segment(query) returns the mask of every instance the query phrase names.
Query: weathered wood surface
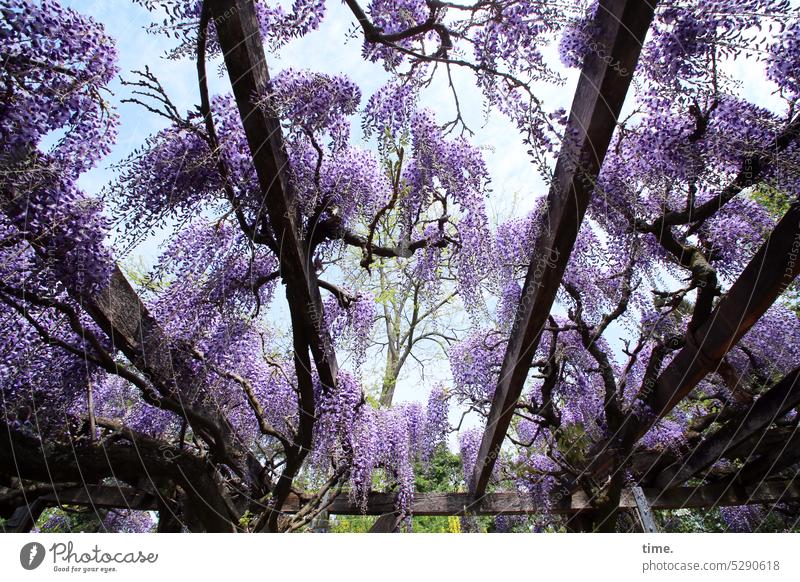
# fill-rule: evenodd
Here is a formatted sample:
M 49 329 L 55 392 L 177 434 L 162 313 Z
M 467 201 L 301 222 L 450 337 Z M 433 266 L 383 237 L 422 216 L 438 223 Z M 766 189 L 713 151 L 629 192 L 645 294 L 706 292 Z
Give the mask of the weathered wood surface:
M 139 510 L 148 510 L 155 511 L 159 509 L 159 500 L 157 496 L 127 487 L 101 486 L 89 486 L 85 487 L 78 487 L 61 490 L 41 497 L 40 499 L 49 505 L 83 505 L 106 509 L 117 508 L 129 508 Z
M 746 413 L 734 417 L 718 430 L 699 443 L 681 462 L 662 471 L 655 482 L 661 487 L 668 487 L 681 485 L 687 480 L 721 459 L 726 452 L 738 446 L 754 436 L 758 437 L 753 444 L 757 446 L 765 435 L 763 431 L 779 418 L 800 404 L 800 368 L 796 368 L 756 400 Z
M 586 57 L 578 84 L 549 195 L 547 208 L 529 267 L 487 423 L 487 428 L 481 444 L 470 489 L 477 498 L 484 493 L 531 365 L 534 354 L 553 304 L 587 207 L 595 182 L 608 148 L 638 60 L 643 41 L 652 21 L 656 0 L 601 0 L 597 13 L 597 30 L 602 31 L 597 39 L 597 48 Z
M 287 295 L 292 312 L 297 314 L 307 332 L 311 350 L 322 382 L 333 387 L 337 374 L 337 362 L 327 330 L 322 325 L 322 303 L 315 270 L 303 239 L 301 218 L 292 183 L 287 173 L 288 161 L 279 119 L 268 107 L 258 101 L 268 95 L 269 73 L 255 7 L 252 0 L 211 0 L 210 5 L 221 48 L 263 196 L 269 224 L 278 247 L 282 279 L 286 285 Z
M 291 317 L 295 367 L 299 398 L 299 421 L 293 445 L 286 450 L 286 465 L 273 491 L 274 504 L 264 520 L 259 522 L 258 529 L 276 529 L 279 512 L 311 446 L 316 407 L 309 350 L 313 358 L 320 382 L 326 387 L 335 387 L 338 374 L 338 364 L 329 333 L 325 325 L 321 296 L 312 254 L 304 237 L 302 220 L 291 179 L 287 172 L 289 165 L 279 119 L 269 105 L 268 93 L 269 73 L 254 0 L 209 0 L 211 14 L 261 190 L 267 221 L 260 216 L 252 227 L 279 256 L 281 278 L 286 287 L 286 295 Z
M 655 489 L 641 489 L 642 498 L 638 503 L 634 489 L 624 489 L 620 502 L 621 509 L 638 509 L 644 504 L 651 510 L 732 506 L 752 504 L 771 504 L 800 501 L 800 480 L 788 481 L 767 481 L 754 486 L 743 486 L 729 481 L 700 487 L 678 487 L 663 491 Z M 474 503 L 470 493 L 420 493 L 416 495 L 411 510 L 413 516 L 511 515 L 553 514 L 572 515 L 592 509 L 592 503 L 585 493 L 579 492 L 572 495 L 569 502 L 544 507 L 516 492 L 493 492 L 485 495 L 479 503 Z M 159 510 L 157 496 L 125 487 L 101 486 L 68 488 L 32 499 L 28 506 L 18 508 L 5 531 L 28 531 L 43 509 L 49 506 L 68 505 L 92 506 L 98 508 L 125 508 L 137 510 Z M 396 493 L 371 493 L 365 514 L 379 516 L 374 532 L 394 532 L 397 526 L 395 509 Z M 327 513 L 338 515 L 358 515 L 363 513 L 345 494 L 337 496 Z M 295 513 L 302 505 L 296 495 L 292 494 L 287 499 L 282 511 L 288 514 Z
M 138 483 L 144 473 L 152 485 L 171 481 L 180 484 L 192 503 L 196 503 L 198 518 L 203 520 L 205 531 L 224 532 L 234 531 L 238 514 L 210 472 L 206 461 L 188 452 L 145 437 L 138 438 L 135 445 L 119 443 L 112 445 L 105 443 L 80 446 L 43 442 L 38 438 L 15 431 L 0 416 L 0 473 L 17 477 L 22 482 L 31 481 L 42 483 L 101 483 L 106 479 L 112 478 L 129 483 Z M 112 498 L 120 492 L 120 487 L 74 488 L 70 497 L 60 490 L 57 495 L 49 491 L 43 495 L 36 495 L 55 504 L 91 505 L 92 492 L 96 491 L 104 507 L 116 507 L 138 509 L 153 509 L 152 499 L 146 496 Z M 30 505 L 34 498 L 30 494 L 21 505 Z M 123 492 L 132 491 L 122 487 Z
M 637 486 L 632 488 L 631 491 L 637 509 L 637 513 L 644 533 L 657 533 L 658 529 L 650 506 L 647 497 L 642 488 Z
M 209 403 L 198 397 L 199 384 L 185 372 L 190 369 L 189 357 L 184 351 L 175 348 L 160 325 L 150 313 L 119 267 L 115 266 L 108 283 L 89 297 L 64 283 L 71 296 L 81 305 L 108 337 L 114 348 L 120 350 L 147 380 L 148 392 L 145 396 L 148 402 L 169 410 L 186 419 L 196 434 L 206 440 L 216 455 L 225 460 L 246 479 L 256 478 L 260 470 L 250 452 L 241 447 L 233 432 L 231 425 L 216 403 Z M 20 192 L 11 180 L 0 180 L 0 211 L 12 212 L 17 200 L 25 199 L 25 192 Z M 49 252 L 35 237 L 27 240 L 36 253 L 46 258 Z M 15 169 L 3 167 L 3 171 L 11 171 Z
M 148 310 L 119 268 L 115 267 L 108 286 L 92 300 L 84 302 L 84 307 L 117 347 L 148 379 L 158 391 L 156 398 L 166 408 L 185 418 L 196 434 L 204 438 L 221 459 L 227 459 L 246 480 L 256 479 L 260 468 L 250 452 L 243 449 L 229 421 L 220 410 L 219 404 L 198 395 L 198 389 L 201 385 L 188 371 L 192 369 L 194 362 L 185 350 L 175 349 L 162 328 Z
M 470 493 L 416 493 L 411 509 L 412 515 L 425 516 L 524 514 L 570 514 L 592 508 L 591 501 L 584 492 L 572 494 L 569 504 L 557 504 L 547 507 L 534 503 L 531 498 L 514 492 L 495 492 L 486 494 L 478 503 L 474 502 Z M 755 486 L 744 486 L 726 483 L 696 487 L 679 487 L 664 491 L 653 489 L 642 489 L 649 507 L 654 510 L 724 506 L 795 501 L 800 500 L 800 482 L 775 481 L 762 483 Z M 384 516 L 395 512 L 396 495 L 391 493 L 371 493 L 368 501 L 366 515 Z M 351 515 L 362 514 L 361 510 L 349 500 L 348 495 L 339 495 L 328 509 L 330 514 Z M 622 495 L 619 507 L 626 509 L 638 508 L 632 489 L 625 489 Z M 283 509 L 287 514 L 296 511 L 299 507 L 297 498 L 291 495 Z
M 689 340 L 651 384 L 642 387 L 641 396 L 654 413 L 643 421 L 630 412 L 623 424 L 622 432 L 631 432 L 634 440 L 646 434 L 657 420 L 665 416 L 707 375 L 717 370 L 725 356 L 763 315 L 800 274 L 800 260 L 797 255 L 800 244 L 800 203 L 794 202 L 772 232 L 703 324 L 689 336 Z M 609 468 L 614 451 L 613 443 L 605 441 L 594 445 L 591 461 L 584 470 L 584 474 L 592 474 L 600 478 Z M 577 489 L 577 480 L 573 490 Z
M 371 533 L 395 533 L 398 531 L 398 527 L 401 520 L 399 514 L 395 513 L 388 513 L 390 514 L 380 515 L 368 532 Z
M 771 234 L 734 283 L 705 323 L 696 330 L 691 341 L 672 359 L 652 387 L 644 387 L 648 394 L 646 401 L 659 419 L 667 414 L 709 373 L 715 371 L 727 353 L 751 328 L 800 273 L 800 261 L 797 250 L 800 246 L 800 203 L 794 203 L 779 222 Z M 639 427 L 638 434 L 644 434 L 652 424 Z
M 2 527 L 2 533 L 27 533 L 33 528 L 47 505 L 37 498 L 27 505 L 18 507 Z

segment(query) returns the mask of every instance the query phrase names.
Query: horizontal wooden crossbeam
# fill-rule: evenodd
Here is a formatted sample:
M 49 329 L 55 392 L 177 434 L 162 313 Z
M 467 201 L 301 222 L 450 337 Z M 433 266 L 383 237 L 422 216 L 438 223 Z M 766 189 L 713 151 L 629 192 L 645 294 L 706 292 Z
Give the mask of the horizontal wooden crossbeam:
M 415 516 L 514 515 L 548 514 L 553 515 L 570 515 L 592 509 L 591 501 L 584 492 L 573 493 L 569 498 L 569 502 L 544 506 L 535 502 L 529 497 L 516 492 L 500 492 L 488 493 L 478 502 L 473 502 L 470 493 L 417 493 L 412 504 L 411 514 Z M 663 491 L 656 489 L 641 489 L 649 509 L 660 510 L 783 503 L 800 501 L 800 480 L 786 481 L 766 481 L 752 487 L 726 482 L 698 487 L 678 487 Z M 29 507 L 20 506 L 2 530 L 8 531 L 29 531 L 45 507 L 82 506 L 109 509 L 115 508 L 150 511 L 157 511 L 159 507 L 157 496 L 126 487 L 104 486 L 67 488 L 31 499 Z M 374 492 L 369 495 L 365 511 L 351 500 L 346 493 L 335 498 L 328 509 L 328 514 L 385 516 L 395 513 L 397 494 Z M 621 495 L 620 509 L 637 509 L 637 503 L 634 489 L 625 489 Z M 303 505 L 297 495 L 291 494 L 283 507 L 283 513 L 296 513 Z
M 411 509 L 411 514 L 417 516 L 506 515 L 558 514 L 568 515 L 591 509 L 591 501 L 583 491 L 572 495 L 568 504 L 557 504 L 545 506 L 535 502 L 529 497 L 515 492 L 495 492 L 484 495 L 479 502 L 475 502 L 469 493 L 420 493 L 416 494 Z M 643 489 L 644 494 L 650 507 L 657 510 L 762 504 L 771 504 L 800 500 L 800 481 L 764 482 L 754 486 L 745 486 L 722 483 L 698 487 L 679 487 L 664 491 L 653 489 Z M 396 493 L 370 493 L 365 512 L 344 495 L 337 496 L 328 509 L 329 514 L 350 515 L 383 515 L 393 513 L 396 507 Z M 625 489 L 621 497 L 620 508 L 633 509 L 637 507 L 633 490 Z M 290 497 L 283 509 L 287 513 L 296 512 L 300 506 L 297 497 Z
M 40 496 L 31 495 L 31 491 L 20 497 L 29 499 L 28 505 L 19 506 L 0 529 L 4 533 L 24 533 L 30 531 L 35 525 L 44 510 L 49 507 L 74 506 L 84 506 L 96 509 L 120 509 L 149 510 L 154 511 L 159 509 L 158 499 L 155 495 L 124 486 L 117 487 L 111 486 L 87 486 L 85 487 L 71 487 L 54 491 Z
M 121 508 L 127 508 L 139 510 L 157 510 L 159 505 L 157 496 L 125 487 L 99 486 L 87 488 L 77 487 L 52 493 L 39 498 L 50 506 L 65 505 L 83 505 L 106 509 Z

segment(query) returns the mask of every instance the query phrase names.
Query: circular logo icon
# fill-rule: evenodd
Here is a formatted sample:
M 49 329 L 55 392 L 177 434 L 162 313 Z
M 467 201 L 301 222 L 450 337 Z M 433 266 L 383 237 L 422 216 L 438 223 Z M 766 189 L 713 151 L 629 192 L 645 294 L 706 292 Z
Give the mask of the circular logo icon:
M 40 566 L 45 557 L 45 549 L 43 545 L 37 542 L 30 542 L 23 546 L 20 552 L 20 562 L 23 568 L 27 570 L 33 570 Z

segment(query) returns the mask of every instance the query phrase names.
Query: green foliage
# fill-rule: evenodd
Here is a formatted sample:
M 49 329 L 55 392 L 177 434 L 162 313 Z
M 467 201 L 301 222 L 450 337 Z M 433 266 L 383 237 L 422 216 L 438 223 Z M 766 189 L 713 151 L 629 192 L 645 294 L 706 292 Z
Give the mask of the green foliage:
M 780 219 L 789 209 L 793 200 L 797 198 L 767 186 L 762 186 L 751 192 L 751 197 L 757 202 L 766 208 L 770 214 L 774 216 L 776 220 Z M 800 316 L 800 283 L 795 282 L 786 290 L 785 295 L 787 299 L 788 306 Z
M 792 526 L 787 529 L 787 523 L 779 513 L 773 510 L 769 512 L 765 520 L 761 523 L 757 529 L 757 532 L 762 533 L 800 533 L 800 522 L 794 522 L 794 517 L 789 520 Z
M 239 521 L 239 525 L 242 529 L 246 530 L 250 530 L 254 517 L 250 510 L 246 510 L 244 514 L 240 517 Z
M 768 186 L 764 185 L 751 192 L 751 197 L 757 202 L 763 206 L 777 219 L 783 216 L 789 209 L 792 199 L 789 195 Z
M 556 438 L 559 450 L 571 464 L 578 466 L 583 464 L 591 444 L 591 440 L 585 429 L 580 423 L 560 427 L 556 433 Z
M 127 279 L 137 288 L 145 291 L 154 292 L 158 292 L 164 290 L 166 286 L 162 283 L 154 279 L 149 273 L 141 256 L 136 259 L 129 260 L 122 268 Z
M 87 508 L 69 508 L 66 511 L 58 508 L 51 508 L 44 511 L 37 522 L 37 526 L 40 531 L 48 533 L 89 533 L 106 532 L 106 528 L 102 525 L 101 520 L 105 516 L 106 510 L 100 510 L 95 511 Z
M 416 491 L 421 493 L 430 492 L 449 492 L 458 490 L 462 483 L 462 469 L 461 460 L 459 456 L 449 451 L 446 446 L 440 446 L 434 453 L 427 466 L 418 465 L 415 469 L 415 481 Z M 412 518 L 412 533 L 457 533 L 461 531 L 460 524 L 457 520 L 444 516 L 421 516 Z
M 714 507 L 711 511 L 688 509 L 654 511 L 653 513 L 660 531 L 668 533 L 694 533 L 698 532 L 715 533 L 727 531 L 727 525 L 718 509 Z
M 723 533 L 731 531 L 723 516 L 719 508 L 704 509 L 704 508 L 693 509 L 683 508 L 685 509 L 654 511 L 659 530 L 666 533 Z M 788 532 L 797 533 L 800 529 L 800 524 L 795 524 L 793 528 L 787 530 L 786 522 L 777 511 L 768 511 L 765 520 L 758 525 L 757 531 L 761 533 L 781 533 Z
M 412 533 L 456 533 L 460 533 L 460 527 L 454 532 L 450 517 L 446 516 L 420 516 L 412 518 Z
M 441 446 L 435 451 L 427 466 L 419 462 L 415 468 L 415 490 L 420 493 L 433 492 L 446 492 L 455 491 L 463 486 L 461 461 L 459 456 L 449 451 L 446 446 Z M 411 531 L 415 533 L 458 533 L 461 531 L 459 518 L 432 516 L 413 517 Z M 330 531 L 334 533 L 359 533 L 368 532 L 375 522 L 377 518 L 373 516 L 336 516 L 331 519 Z M 481 523 L 484 532 L 488 524 Z M 381 489 L 380 484 L 376 484 L 374 489 Z M 380 470 L 375 472 L 380 475 Z
M 330 523 L 330 533 L 364 533 L 368 532 L 375 522 L 377 518 L 374 516 L 337 516 L 331 518 Z
M 418 464 L 415 469 L 416 481 L 415 479 L 416 492 L 446 492 L 458 490 L 462 483 L 462 466 L 460 456 L 451 452 L 446 446 L 441 445 L 433 454 L 427 465 Z

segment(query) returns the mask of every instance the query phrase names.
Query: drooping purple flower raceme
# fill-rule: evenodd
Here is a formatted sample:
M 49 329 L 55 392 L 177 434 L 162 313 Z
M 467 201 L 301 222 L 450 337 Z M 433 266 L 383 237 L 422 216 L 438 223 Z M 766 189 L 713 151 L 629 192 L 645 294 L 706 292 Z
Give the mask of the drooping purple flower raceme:
M 38 146 L 49 150 L 49 163 L 57 163 L 61 176 L 73 178 L 95 165 L 108 152 L 116 134 L 117 117 L 109 109 L 103 95 L 104 88 L 116 74 L 116 51 L 113 42 L 100 24 L 53 0 L 37 0 L 32 4 L 24 0 L 4 0 L 0 6 L 0 43 L 3 47 L 3 66 L 0 70 L 0 82 L 6 89 L 0 111 L 0 142 L 5 156 L 17 151 L 21 153 Z
M 116 50 L 101 25 L 51 0 L 44 0 L 33 5 L 15 0 L 9 0 L 0 5 L 0 37 L 4 50 L 0 81 L 7 90 L 0 111 L 0 153 L 2 157 L 4 190 L 3 209 L 23 239 L 37 244 L 39 258 L 45 268 L 52 268 L 63 281 L 79 293 L 92 294 L 107 281 L 111 268 L 109 254 L 103 243 L 107 233 L 107 226 L 98 202 L 85 196 L 74 183 L 79 175 L 92 167 L 108 152 L 116 134 L 116 118 L 104 100 L 102 91 L 116 73 Z
M 761 524 L 765 517 L 765 513 L 762 507 L 755 505 L 748 505 L 744 506 L 722 507 L 720 511 L 731 532 L 742 533 L 754 532 Z
M 421 443 L 421 456 L 423 461 L 429 460 L 437 448 L 446 444 L 446 438 L 449 431 L 448 412 L 449 408 L 448 403 L 449 396 L 446 390 L 441 386 L 435 386 L 430 394 L 425 412 L 425 420 Z
M 360 88 L 346 76 L 331 76 L 304 70 L 284 69 L 271 79 L 270 92 L 264 96 L 265 104 L 274 109 L 288 124 L 290 130 L 316 132 L 338 126 L 344 118 L 355 113 L 361 98 Z
M 150 533 L 154 531 L 156 525 L 150 512 L 131 510 L 115 510 L 108 511 L 102 523 L 106 531 L 117 533 Z

